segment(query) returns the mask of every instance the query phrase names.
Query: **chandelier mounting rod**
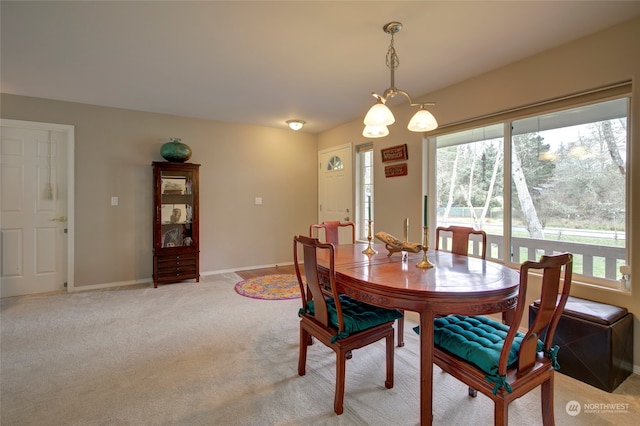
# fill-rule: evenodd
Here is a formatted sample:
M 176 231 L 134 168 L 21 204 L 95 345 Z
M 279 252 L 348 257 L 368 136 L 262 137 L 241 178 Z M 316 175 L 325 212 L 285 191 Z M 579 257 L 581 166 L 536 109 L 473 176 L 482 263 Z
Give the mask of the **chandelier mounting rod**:
M 402 29 L 402 23 L 393 21 L 384 25 L 383 28 L 384 32 L 391 35 L 391 39 L 386 58 L 386 64 L 390 71 L 390 88 L 384 91 L 384 98 L 393 97 L 398 91 L 395 85 L 395 70 L 399 65 L 399 60 L 394 47 L 394 34 L 398 32 Z
M 405 91 L 396 87 L 395 86 L 395 70 L 399 65 L 399 58 L 395 50 L 394 43 L 394 34 L 398 33 L 402 28 L 402 23 L 395 21 L 393 21 L 383 25 L 383 31 L 387 34 L 391 35 L 391 39 L 386 59 L 386 64 L 390 71 L 390 87 L 384 91 L 382 97 L 373 91 L 371 95 L 385 103 L 390 98 L 394 97 L 399 93 L 403 95 L 408 99 L 410 106 L 431 106 L 436 104 L 432 102 L 422 103 L 414 103 L 410 95 Z

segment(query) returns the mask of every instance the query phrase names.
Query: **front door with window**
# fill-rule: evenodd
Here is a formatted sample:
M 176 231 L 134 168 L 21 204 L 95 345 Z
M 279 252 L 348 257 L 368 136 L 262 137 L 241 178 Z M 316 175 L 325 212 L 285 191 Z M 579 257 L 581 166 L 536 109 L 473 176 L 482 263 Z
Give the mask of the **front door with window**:
M 355 221 L 352 204 L 353 204 L 352 161 L 352 149 L 350 144 L 340 146 L 319 152 L 319 164 L 318 179 L 319 185 L 318 192 L 319 196 L 318 205 L 318 222 L 329 221 Z M 340 239 L 346 241 L 350 239 L 349 229 L 343 230 L 346 234 L 340 235 Z

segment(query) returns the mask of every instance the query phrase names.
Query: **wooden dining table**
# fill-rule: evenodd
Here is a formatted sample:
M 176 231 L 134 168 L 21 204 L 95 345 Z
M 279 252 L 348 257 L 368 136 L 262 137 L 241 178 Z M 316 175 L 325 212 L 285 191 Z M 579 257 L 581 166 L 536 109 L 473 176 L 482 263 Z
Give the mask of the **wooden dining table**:
M 432 425 L 432 400 L 434 321 L 435 316 L 454 313 L 469 315 L 510 312 L 515 308 L 519 282 L 519 273 L 498 263 L 441 251 L 428 251 L 427 256 L 434 267 L 425 270 L 415 265 L 423 259 L 423 253 L 410 253 L 404 261 L 400 253 L 389 256 L 383 244 L 372 244 L 378 254 L 368 255 L 362 253 L 368 244 L 357 243 L 336 246 L 335 253 L 336 283 L 340 292 L 367 303 L 383 307 L 418 312 L 420 317 L 420 421 L 422 425 Z M 319 265 L 326 265 L 327 259 L 319 256 Z

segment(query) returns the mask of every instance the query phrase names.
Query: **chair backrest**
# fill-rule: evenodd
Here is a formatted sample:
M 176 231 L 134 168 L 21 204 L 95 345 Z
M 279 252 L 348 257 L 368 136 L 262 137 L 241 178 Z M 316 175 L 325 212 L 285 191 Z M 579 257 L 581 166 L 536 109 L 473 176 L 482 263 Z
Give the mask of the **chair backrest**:
M 451 226 L 447 227 L 436 227 L 436 250 L 440 250 L 441 232 L 451 233 L 451 239 L 452 241 L 450 251 L 455 254 L 469 256 L 469 243 L 471 235 L 478 235 L 481 240 L 480 254 L 479 255 L 482 259 L 486 259 L 487 239 L 485 231 L 472 229 L 474 228 L 459 226 Z
M 343 227 L 351 227 L 351 239 L 350 243 L 355 243 L 355 225 L 353 222 L 325 221 L 319 224 L 312 224 L 309 229 L 309 237 L 314 237 L 313 230 L 316 229 L 324 229 L 325 233 L 325 242 L 330 243 L 336 245 L 340 245 L 339 238 L 339 229 Z
M 314 318 L 325 327 L 330 327 L 329 317 L 327 303 L 325 297 L 327 296 L 326 291 L 329 289 L 334 300 L 338 318 L 339 327 L 339 331 L 344 331 L 344 325 L 341 307 L 335 283 L 335 273 L 334 246 L 330 243 L 323 243 L 315 238 L 298 235 L 294 237 L 293 243 L 294 265 L 296 274 L 300 287 L 303 310 L 307 308 L 309 302 L 313 301 L 314 307 Z M 320 274 L 317 254 L 319 250 L 327 250 L 329 259 L 327 273 Z M 299 250 L 302 246 L 303 262 L 299 261 Z M 324 277 L 328 275 L 328 283 L 326 279 L 321 282 L 320 275 Z M 303 273 L 306 280 L 301 279 Z
M 534 366 L 537 358 L 537 342 L 544 335 L 544 349 L 546 353 L 550 353 L 556 328 L 564 309 L 570 291 L 572 276 L 572 253 L 563 253 L 558 255 L 542 256 L 538 262 L 527 261 L 522 264 L 520 270 L 520 284 L 515 316 L 511 327 L 505 339 L 505 343 L 501 353 L 498 369 L 498 374 L 505 375 L 510 350 L 525 309 L 529 269 L 542 270 L 542 277 L 540 307 L 535 320 L 528 330 L 521 342 L 518 357 L 518 371 L 526 371 Z M 560 290 L 561 280 L 563 289 Z

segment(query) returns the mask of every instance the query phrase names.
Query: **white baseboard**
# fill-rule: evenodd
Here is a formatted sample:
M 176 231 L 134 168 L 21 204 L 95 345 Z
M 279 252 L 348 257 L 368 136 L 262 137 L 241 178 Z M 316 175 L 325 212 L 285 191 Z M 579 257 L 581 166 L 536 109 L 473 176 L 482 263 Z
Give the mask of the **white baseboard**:
M 139 285 L 153 283 L 153 278 L 143 278 L 145 279 L 126 281 L 114 282 L 90 285 L 82 286 L 75 286 L 66 290 L 69 292 L 73 292 L 95 290 L 103 289 L 126 286 Z M 293 265 L 292 261 L 274 264 L 256 265 L 236 268 L 201 272 L 200 276 L 207 276 L 230 273 L 241 271 L 259 269 Z
M 126 281 L 106 283 L 92 285 L 80 286 L 75 286 L 66 290 L 69 292 L 76 292 L 81 291 L 96 290 L 110 288 L 126 286 L 138 285 L 150 283 L 154 283 L 153 282 L 152 278 L 145 278 L 145 279 Z
M 275 264 L 257 265 L 236 268 L 230 269 L 209 271 L 205 272 L 201 272 L 201 276 L 206 276 L 219 274 L 250 270 L 258 269 L 271 268 L 281 266 L 288 266 L 293 265 L 293 261 L 285 262 Z

